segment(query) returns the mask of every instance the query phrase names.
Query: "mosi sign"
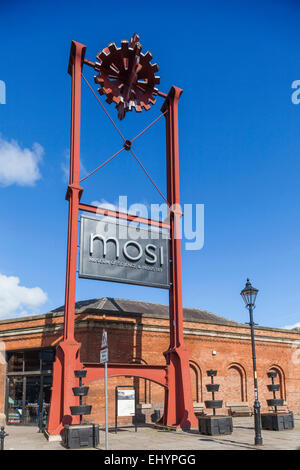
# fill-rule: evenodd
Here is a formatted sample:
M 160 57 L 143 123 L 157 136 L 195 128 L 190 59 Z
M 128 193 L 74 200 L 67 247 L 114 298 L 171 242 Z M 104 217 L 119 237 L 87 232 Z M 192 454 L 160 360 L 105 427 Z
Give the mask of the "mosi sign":
M 122 224 L 115 221 L 82 215 L 81 222 L 79 277 L 126 283 L 164 288 L 169 288 L 169 233 L 152 228 L 142 228 L 134 224 Z

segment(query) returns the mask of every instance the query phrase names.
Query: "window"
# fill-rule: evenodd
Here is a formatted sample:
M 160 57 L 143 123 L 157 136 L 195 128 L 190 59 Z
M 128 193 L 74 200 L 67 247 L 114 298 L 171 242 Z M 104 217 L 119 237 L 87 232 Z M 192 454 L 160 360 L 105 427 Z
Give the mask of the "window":
M 24 363 L 25 367 L 24 370 L 27 371 L 40 371 L 40 357 L 39 351 L 35 350 L 31 351 L 25 351 L 24 354 Z
M 22 352 L 11 352 L 13 353 L 8 353 L 7 361 L 8 363 L 8 372 L 23 372 L 23 365 L 24 353 Z
M 8 365 L 7 372 L 6 407 L 8 424 L 35 425 L 41 425 L 46 423 L 48 414 L 51 395 L 52 375 L 53 363 L 55 359 L 55 348 L 49 348 L 42 349 L 36 349 L 21 351 L 9 351 L 6 356 Z
M 55 356 L 55 351 L 52 349 L 45 349 L 47 350 L 43 350 L 40 352 L 40 356 L 42 363 L 42 371 L 51 370 L 52 370 Z
M 44 373 L 52 371 L 53 367 L 53 363 L 55 358 L 55 349 L 46 348 L 48 349 L 37 350 L 17 351 L 7 353 L 8 371 L 10 374 L 14 373 L 39 372 L 37 373 L 43 372 Z

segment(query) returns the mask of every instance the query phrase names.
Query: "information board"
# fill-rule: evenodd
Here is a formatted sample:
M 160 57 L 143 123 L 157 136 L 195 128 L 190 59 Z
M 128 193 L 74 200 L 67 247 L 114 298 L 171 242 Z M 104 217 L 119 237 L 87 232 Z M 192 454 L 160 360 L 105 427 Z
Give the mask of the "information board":
M 120 416 L 135 416 L 135 391 L 134 389 L 128 390 L 119 390 L 118 388 L 117 393 L 117 415 Z

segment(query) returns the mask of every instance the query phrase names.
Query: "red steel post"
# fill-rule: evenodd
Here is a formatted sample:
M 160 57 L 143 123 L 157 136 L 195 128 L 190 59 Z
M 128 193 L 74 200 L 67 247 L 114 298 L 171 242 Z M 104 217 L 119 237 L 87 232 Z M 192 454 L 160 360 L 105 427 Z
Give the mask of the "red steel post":
M 79 185 L 80 151 L 80 123 L 81 101 L 81 74 L 86 47 L 72 40 L 68 72 L 72 78 L 71 130 L 70 157 L 70 168 L 69 183 L 66 198 L 69 204 L 67 258 L 65 300 L 64 337 L 57 350 L 53 373 L 53 382 L 48 427 L 48 434 L 59 434 L 62 430 L 64 424 L 77 424 L 79 417 L 72 417 L 70 413 L 70 406 L 78 404 L 78 398 L 74 396 L 72 389 L 76 384 L 74 370 L 81 368 L 79 356 L 80 343 L 74 339 L 75 317 L 75 301 L 78 231 L 79 206 L 82 189 Z
M 66 198 L 69 202 L 68 244 L 67 259 L 66 289 L 65 296 L 65 313 L 64 336 L 64 341 L 74 341 L 75 303 L 76 272 L 77 260 L 78 222 L 79 206 L 82 190 L 79 184 L 80 176 L 80 132 L 81 110 L 81 78 L 82 68 L 86 47 L 72 40 L 68 72 L 72 78 L 72 93 L 71 116 L 71 132 L 70 155 L 70 166 L 69 183 Z
M 166 391 L 163 425 L 178 426 L 185 428 L 197 427 L 198 422 L 193 410 L 193 406 L 189 360 L 189 354 L 184 345 L 183 326 L 182 289 L 181 264 L 181 245 L 180 226 L 181 216 L 179 184 L 179 153 L 178 130 L 178 102 L 182 93 L 182 89 L 172 86 L 161 110 L 162 112 L 169 111 L 165 114 L 166 122 L 166 143 L 167 165 L 167 197 L 170 208 L 170 230 L 171 234 L 170 247 L 171 261 L 170 272 L 171 284 L 169 296 L 170 342 L 169 350 L 164 353 L 167 361 L 168 371 L 168 387 Z

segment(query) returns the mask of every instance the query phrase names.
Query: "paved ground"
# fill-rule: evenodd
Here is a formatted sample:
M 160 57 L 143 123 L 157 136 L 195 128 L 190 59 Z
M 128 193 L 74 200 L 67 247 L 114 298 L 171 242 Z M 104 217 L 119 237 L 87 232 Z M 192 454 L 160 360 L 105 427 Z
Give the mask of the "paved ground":
M 208 436 L 201 435 L 195 432 L 170 432 L 158 430 L 151 427 L 140 427 L 136 434 L 133 428 L 121 429 L 116 435 L 113 431 L 109 433 L 109 450 L 228 450 L 300 450 L 300 415 L 295 416 L 295 427 L 293 430 L 279 431 L 262 431 L 264 445 L 258 448 L 253 445 L 254 437 L 253 418 L 233 418 L 234 429 L 232 434 L 220 437 Z M 10 435 L 5 438 L 5 450 L 66 450 L 60 442 L 48 442 L 43 434 L 39 433 L 36 427 L 12 426 L 7 426 L 6 431 Z M 105 440 L 105 433 L 100 430 L 100 442 L 99 449 L 103 451 Z

